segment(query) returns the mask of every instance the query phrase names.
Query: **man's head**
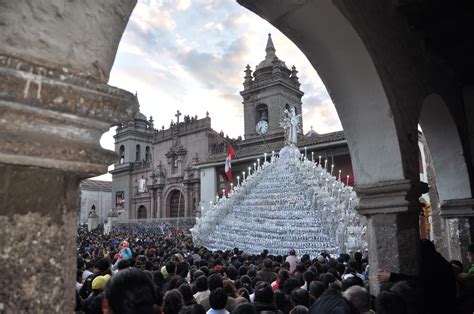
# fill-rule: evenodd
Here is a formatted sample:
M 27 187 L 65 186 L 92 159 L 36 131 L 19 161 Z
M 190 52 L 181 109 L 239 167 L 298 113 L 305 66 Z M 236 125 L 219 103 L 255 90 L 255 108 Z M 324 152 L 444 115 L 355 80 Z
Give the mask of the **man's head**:
M 207 280 L 208 284 L 208 288 L 211 292 L 212 291 L 218 288 L 223 288 L 223 280 L 221 275 L 219 274 L 221 273 L 213 273 L 215 274 L 210 275 Z
M 301 305 L 306 306 L 304 307 L 309 307 L 309 294 L 307 290 L 306 289 L 298 288 L 294 290 L 293 290 L 291 294 L 291 302 L 292 302 L 294 306 Z
M 176 266 L 175 262 L 171 261 L 170 261 L 166 263 L 166 270 L 168 274 L 174 274 L 176 270 Z
M 272 260 L 268 258 L 267 257 L 264 261 L 264 267 L 268 269 L 271 269 L 272 267 Z
M 223 289 L 219 287 L 211 291 L 209 298 L 209 302 L 212 309 L 216 310 L 220 310 L 224 309 L 227 303 L 227 295 Z
M 208 289 L 208 280 L 206 276 L 204 275 L 202 275 L 196 279 L 196 288 L 198 292 L 205 291 Z
M 273 302 L 273 298 L 274 294 L 272 287 L 266 282 L 261 281 L 256 284 L 255 289 L 255 302 L 269 303 Z
M 366 289 L 360 286 L 356 285 L 350 287 L 345 291 L 343 293 L 344 298 L 348 300 L 351 303 L 361 312 L 365 312 L 370 310 L 370 295 Z

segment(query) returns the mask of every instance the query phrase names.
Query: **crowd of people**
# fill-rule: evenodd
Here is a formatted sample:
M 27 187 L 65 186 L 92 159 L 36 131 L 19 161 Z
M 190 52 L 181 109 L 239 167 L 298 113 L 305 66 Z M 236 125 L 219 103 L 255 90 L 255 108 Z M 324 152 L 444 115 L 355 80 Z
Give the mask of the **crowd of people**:
M 313 259 L 301 252 L 289 249 L 287 256 L 272 256 L 265 250 L 258 255 L 250 255 L 235 248 L 231 250 L 212 252 L 202 247 L 194 247 L 191 236 L 179 233 L 165 234 L 158 232 L 133 232 L 129 230 L 115 230 L 104 236 L 99 228 L 91 233 L 84 228 L 79 228 L 77 244 L 78 262 L 76 289 L 76 313 L 160 313 L 167 314 L 190 313 L 194 314 L 207 313 L 213 314 L 242 313 L 290 313 L 295 314 L 316 313 L 474 313 L 474 265 L 469 268 L 458 261 L 448 262 L 437 252 L 431 242 L 423 240 L 421 271 L 418 277 L 379 271 L 377 277 L 380 282 L 380 291 L 376 297 L 371 295 L 368 279 L 368 257 L 365 253 L 341 254 L 336 257 L 323 253 Z M 474 244 L 469 249 L 470 262 L 474 264 Z

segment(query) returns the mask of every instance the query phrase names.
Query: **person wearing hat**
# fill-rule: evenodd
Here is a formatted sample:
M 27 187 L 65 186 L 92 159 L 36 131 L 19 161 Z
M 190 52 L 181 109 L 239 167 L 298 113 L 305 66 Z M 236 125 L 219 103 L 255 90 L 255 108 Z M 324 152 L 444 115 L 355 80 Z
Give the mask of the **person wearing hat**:
M 88 298 L 92 292 L 92 283 L 94 279 L 98 276 L 106 275 L 107 274 L 112 275 L 110 262 L 108 258 L 103 258 L 99 260 L 98 260 L 94 268 L 94 273 L 87 278 L 82 287 L 80 290 L 80 296 L 84 299 Z
M 95 277 L 92 281 L 92 292 L 90 296 L 84 301 L 83 305 L 83 309 L 85 313 L 98 313 L 99 310 L 101 310 L 103 297 L 104 296 L 103 292 L 105 288 L 107 283 L 111 278 L 111 274 L 107 274 L 101 275 Z

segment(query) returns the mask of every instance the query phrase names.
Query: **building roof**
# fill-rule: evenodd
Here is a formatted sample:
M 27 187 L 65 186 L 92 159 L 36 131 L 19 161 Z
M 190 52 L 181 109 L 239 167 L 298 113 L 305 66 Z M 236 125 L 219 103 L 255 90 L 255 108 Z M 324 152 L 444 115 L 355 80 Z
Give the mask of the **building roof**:
M 273 151 L 278 152 L 284 145 L 283 132 L 281 135 L 277 135 L 273 138 L 266 138 L 266 141 L 263 141 L 259 138 L 253 138 L 249 140 L 245 140 L 232 145 L 236 154 L 236 159 L 244 158 L 249 156 L 262 155 L 265 153 L 269 154 Z M 346 139 L 343 131 L 339 131 L 335 132 L 322 134 L 314 134 L 309 137 L 303 136 L 298 139 L 298 147 L 302 148 L 306 146 L 310 148 L 326 144 L 325 146 L 338 145 L 345 143 Z M 225 160 L 225 152 L 223 152 L 210 155 L 208 160 L 201 164 L 220 162 Z
M 97 180 L 83 180 L 82 182 L 81 180 L 80 188 L 81 190 L 98 191 L 111 192 L 112 190 L 112 183 L 111 181 Z

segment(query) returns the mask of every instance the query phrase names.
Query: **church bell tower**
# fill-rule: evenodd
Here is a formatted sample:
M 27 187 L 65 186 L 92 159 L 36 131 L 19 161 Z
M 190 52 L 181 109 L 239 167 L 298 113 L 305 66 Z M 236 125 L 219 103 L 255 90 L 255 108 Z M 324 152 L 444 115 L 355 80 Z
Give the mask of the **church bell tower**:
M 300 84 L 297 75 L 296 68 L 288 69 L 284 62 L 277 57 L 275 48 L 271 38 L 271 34 L 269 34 L 267 44 L 265 49 L 266 53 L 265 59 L 257 65 L 252 76 L 252 71 L 249 65 L 246 66 L 244 81 L 244 90 L 239 93 L 243 96 L 245 139 L 249 139 L 255 137 L 283 133 L 280 123 L 285 109 L 289 110 L 294 107 L 297 114 L 302 114 L 302 104 L 301 99 L 304 94 L 300 89 Z

